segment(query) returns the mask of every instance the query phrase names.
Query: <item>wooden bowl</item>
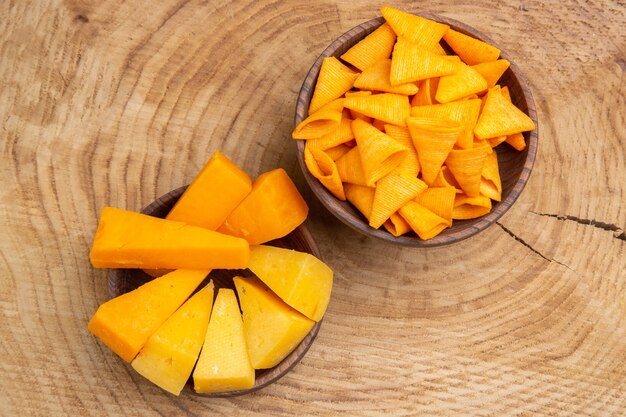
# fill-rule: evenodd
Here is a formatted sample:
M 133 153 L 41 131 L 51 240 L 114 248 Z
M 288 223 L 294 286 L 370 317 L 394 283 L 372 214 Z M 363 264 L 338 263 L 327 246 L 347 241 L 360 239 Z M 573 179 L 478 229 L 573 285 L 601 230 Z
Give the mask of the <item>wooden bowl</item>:
M 341 201 L 335 197 L 315 178 L 309 173 L 304 161 L 304 151 L 305 141 L 296 139 L 298 161 L 307 183 L 324 206 L 341 221 L 360 233 L 396 244 L 414 247 L 433 247 L 446 245 L 466 239 L 478 233 L 497 221 L 512 205 L 520 195 L 529 178 L 536 157 L 538 136 L 538 124 L 535 104 L 526 78 L 507 52 L 503 50 L 490 38 L 473 28 L 455 20 L 428 13 L 421 13 L 420 16 L 446 24 L 455 30 L 486 42 L 501 49 L 501 58 L 507 59 L 511 65 L 500 79 L 499 84 L 508 86 L 513 103 L 530 117 L 536 125 L 536 129 L 523 135 L 528 146 L 522 151 L 517 151 L 507 144 L 503 144 L 495 148 L 497 154 L 502 184 L 502 201 L 494 204 L 491 212 L 479 218 L 470 220 L 455 220 L 452 227 L 445 230 L 439 235 L 429 240 L 421 240 L 414 233 L 396 238 L 383 228 L 377 230 L 372 228 L 358 210 L 348 202 Z M 310 69 L 302 85 L 296 105 L 295 126 L 305 119 L 323 58 L 331 56 L 339 57 L 359 41 L 384 23 L 384 18 L 380 17 L 357 26 L 340 36 L 325 49 Z
M 314 325 L 310 332 L 295 349 L 281 362 L 276 367 L 256 371 L 255 385 L 250 389 L 223 393 L 205 394 L 199 394 L 194 391 L 192 378 L 188 381 L 184 391 L 200 396 L 209 397 L 227 397 L 236 396 L 256 391 L 278 380 L 292 369 L 304 356 L 312 344 L 318 333 L 321 325 L 321 321 Z M 154 278 L 138 269 L 111 269 L 108 276 L 108 290 L 111 298 L 121 295 L 132 290 Z M 301 225 L 287 236 L 267 243 L 268 245 L 294 249 L 302 252 L 306 252 L 320 258 L 319 250 L 306 226 Z M 142 210 L 142 213 L 162 218 L 164 218 L 188 186 L 183 186 L 164 195 Z M 248 270 L 213 270 L 200 287 L 204 286 L 211 278 L 216 288 L 229 288 L 234 289 L 233 276 L 250 276 L 254 275 Z

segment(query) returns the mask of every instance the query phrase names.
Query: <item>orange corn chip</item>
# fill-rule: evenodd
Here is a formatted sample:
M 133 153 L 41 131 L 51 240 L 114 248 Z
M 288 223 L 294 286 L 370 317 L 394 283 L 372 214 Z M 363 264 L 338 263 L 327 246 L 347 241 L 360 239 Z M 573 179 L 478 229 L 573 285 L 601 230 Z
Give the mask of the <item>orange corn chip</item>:
M 400 84 L 393 86 L 391 85 L 390 80 L 391 59 L 385 58 L 366 68 L 357 78 L 354 83 L 354 87 L 365 90 L 385 92 L 406 95 L 412 95 L 417 93 L 418 87 L 413 83 Z
M 486 62 L 474 65 L 471 67 L 475 70 L 486 80 L 488 84 L 488 88 L 494 87 L 500 78 L 509 67 L 510 65 L 509 61 L 502 59 L 495 60 L 497 61 Z
M 352 91 L 348 91 L 345 93 L 345 97 L 360 97 L 373 95 L 371 91 L 351 90 Z
M 500 93 L 510 102 L 511 102 L 511 98 L 508 86 L 504 86 L 499 88 Z M 495 85 L 494 87 L 496 87 Z M 498 85 L 497 87 L 499 87 Z
M 323 151 L 327 154 L 335 161 L 352 149 L 352 148 L 344 144 L 341 144 Z
M 418 203 L 412 201 L 409 202 L 399 210 L 400 215 L 402 216 L 421 239 L 426 240 L 435 237 L 448 226 L 448 221 L 442 218 Z
M 411 102 L 411 106 L 418 106 L 435 104 L 436 102 L 435 96 L 437 89 L 439 81 L 439 77 L 431 78 L 421 81 L 418 86 L 418 91 L 412 99 Z
M 506 138 L 506 142 L 512 146 L 514 148 L 519 151 L 523 151 L 526 147 L 526 143 L 524 137 L 522 133 L 516 133 L 511 135 Z
M 328 103 L 300 123 L 296 127 L 292 133 L 292 139 L 314 139 L 319 138 L 327 134 L 332 132 L 338 128 L 342 117 L 344 98 L 339 98 Z
M 386 134 L 398 142 L 407 147 L 408 151 L 401 163 L 396 167 L 395 172 L 402 173 L 415 177 L 419 174 L 420 168 L 417 152 L 415 148 L 411 137 L 408 128 L 386 124 L 385 129 Z
M 364 216 L 368 220 L 368 222 L 371 214 L 375 191 L 373 187 L 362 186 L 353 184 L 345 184 L 344 189 L 347 200 L 357 208 Z
M 394 47 L 392 55 L 392 62 L 390 76 L 390 81 L 392 85 L 396 85 L 451 74 L 456 71 L 456 64 L 443 56 L 437 55 L 412 43 L 404 38 L 399 37 Z
M 472 37 L 450 29 L 443 35 L 443 38 L 456 54 L 468 65 L 474 65 L 497 60 L 500 54 L 500 49 Z
M 480 139 L 487 139 L 502 136 L 506 136 L 521 132 L 533 130 L 535 127 L 533 120 L 520 110 L 502 95 L 497 88 L 489 89 L 483 110 L 474 129 L 474 134 Z
M 403 174 L 392 173 L 379 180 L 376 184 L 375 195 L 371 215 L 369 221 L 369 225 L 376 229 L 383 225 L 386 220 L 408 202 L 417 196 L 420 192 L 424 191 L 427 187 L 425 183 L 417 178 Z
M 490 149 L 489 145 L 475 148 L 455 150 L 451 150 L 445 161 L 446 165 L 455 178 L 466 195 L 470 197 L 477 197 L 480 193 L 480 188 L 481 176 L 486 158 Z
M 497 155 L 494 151 L 486 156 L 481 176 L 482 178 L 480 188 L 480 193 L 485 196 L 497 201 L 501 201 L 501 196 L 502 188 L 498 165 Z
M 418 157 L 424 180 L 427 184 L 431 184 L 435 180 L 440 169 L 454 145 L 461 130 L 459 122 L 447 120 L 416 118 L 411 117 L 408 120 L 409 129 Z
M 352 128 L 355 135 L 361 158 L 361 162 L 368 186 L 373 186 L 380 179 L 386 175 L 399 165 L 408 151 L 406 147 L 400 144 L 396 141 L 370 124 L 358 119 L 352 122 Z
M 447 56 L 447 53 L 440 43 L 438 43 L 433 47 L 432 52 L 436 54 L 436 55 Z
M 480 99 L 472 99 L 444 104 L 437 104 L 426 106 L 416 106 L 411 108 L 411 117 L 442 119 L 456 121 L 461 124 L 461 131 L 456 144 L 461 148 L 472 148 L 474 135 L 473 130 L 479 116 L 480 108 Z
M 440 78 L 436 94 L 436 100 L 440 103 L 446 103 L 463 98 L 488 89 L 488 82 L 475 70 L 464 64 L 459 64 L 457 72 Z
M 345 98 L 344 103 L 345 107 L 384 122 L 401 126 L 406 126 L 406 119 L 410 114 L 410 104 L 407 96 L 395 94 L 384 93 L 367 96 L 362 96 Z
M 396 34 L 386 22 L 351 48 L 340 57 L 345 61 L 362 71 L 381 59 L 390 57 L 396 38 Z
M 443 165 L 436 178 L 430 186 L 433 187 L 450 187 L 455 189 L 457 194 L 463 192 L 458 183 L 447 167 Z
M 315 89 L 311 101 L 309 109 L 309 115 L 314 113 L 326 104 L 342 96 L 347 91 L 351 89 L 358 74 L 343 64 L 336 57 L 328 57 L 323 59 Z
M 385 122 L 377 119 L 373 119 L 372 124 L 375 127 L 382 132 L 385 132 Z
M 431 187 L 417 195 L 414 201 L 431 211 L 440 217 L 446 220 L 448 227 L 452 226 L 452 216 L 456 193 L 456 190 L 452 187 Z
M 448 29 L 449 26 L 387 6 L 382 6 L 381 12 L 386 21 L 397 35 L 405 38 L 423 48 L 429 50 L 435 50 L 436 46 Z
M 367 179 L 362 166 L 360 153 L 358 147 L 354 147 L 336 160 L 337 169 L 341 180 L 346 183 L 367 186 Z
M 353 139 L 354 137 L 351 126 L 351 119 L 347 118 L 342 118 L 339 124 L 334 131 L 330 132 L 319 138 L 306 141 L 308 147 L 317 149 L 324 150 L 343 144 Z
M 412 230 L 410 225 L 404 219 L 400 214 L 396 212 L 391 215 L 390 217 L 383 225 L 387 231 L 396 237 L 402 236 Z
M 503 142 L 507 139 L 507 136 L 499 136 L 501 137 L 491 138 L 486 140 L 490 147 L 494 148 Z
M 305 163 L 310 173 L 322 183 L 333 195 L 341 200 L 346 200 L 342 183 L 338 173 L 335 163 L 332 158 L 323 151 L 315 148 L 312 149 L 305 145 L 304 155 L 305 159 Z
M 477 218 L 489 213 L 492 207 L 491 200 L 488 198 L 481 195 L 474 197 L 469 197 L 463 194 L 456 196 L 453 211 L 452 218 L 458 220 L 463 220 Z
M 358 118 L 363 120 L 369 123 L 370 123 L 374 120 L 370 117 L 364 115 L 356 111 L 352 110 L 349 109 L 351 119 L 356 119 Z M 372 92 L 370 91 L 349 91 L 345 93 L 345 97 L 351 97 L 368 96 L 372 94 Z

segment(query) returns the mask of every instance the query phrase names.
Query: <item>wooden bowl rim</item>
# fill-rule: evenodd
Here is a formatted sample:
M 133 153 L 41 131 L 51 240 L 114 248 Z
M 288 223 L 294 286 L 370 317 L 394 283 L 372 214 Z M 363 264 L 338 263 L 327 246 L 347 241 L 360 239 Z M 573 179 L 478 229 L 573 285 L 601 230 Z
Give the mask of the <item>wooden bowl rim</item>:
M 501 202 L 496 204 L 490 213 L 477 219 L 467 220 L 459 220 L 455 222 L 467 222 L 472 226 L 459 230 L 447 229 L 441 234 L 429 240 L 422 240 L 417 237 L 409 237 L 405 236 L 395 237 L 383 229 L 372 229 L 361 216 L 354 216 L 346 211 L 341 205 L 350 203 L 340 201 L 329 192 L 308 171 L 303 158 L 305 141 L 295 139 L 298 161 L 306 181 L 322 204 L 336 217 L 346 225 L 362 234 L 402 246 L 423 248 L 443 246 L 459 242 L 475 235 L 500 219 L 517 199 L 526 185 L 535 162 L 537 152 L 539 126 L 535 104 L 527 78 L 505 50 L 485 34 L 466 24 L 450 18 L 424 12 L 414 14 L 449 25 L 453 29 L 491 44 L 501 50 L 500 58 L 510 61 L 510 70 L 518 81 L 528 108 L 527 114 L 534 121 L 536 128 L 525 136 L 527 143 L 526 156 L 521 173 L 508 195 Z M 382 16 L 363 23 L 349 30 L 334 41 L 322 52 L 308 72 L 301 87 L 297 100 L 294 121 L 296 127 L 304 118 L 299 115 L 306 115 L 308 110 L 305 95 L 314 88 L 318 73 L 323 59 L 332 55 L 346 43 L 355 39 L 361 39 L 385 22 Z
M 257 391 L 277 381 L 293 369 L 302 359 L 306 354 L 316 338 L 323 320 L 319 320 L 312 328 L 299 345 L 276 366 L 268 369 L 260 370 L 261 376 L 255 379 L 255 385 L 250 389 L 219 393 L 204 394 L 198 393 L 187 383 L 182 391 L 201 397 L 215 397 L 213 398 L 239 396 Z M 141 213 L 150 215 L 165 206 L 173 205 L 183 193 L 189 185 L 185 185 L 169 192 L 155 200 L 141 211 Z M 321 260 L 319 249 L 310 231 L 306 225 L 302 224 L 291 233 L 299 233 L 306 244 L 309 248 L 309 252 Z M 108 274 L 108 285 L 109 297 L 114 297 L 121 294 L 115 291 L 115 282 L 122 279 L 122 269 L 111 269 Z

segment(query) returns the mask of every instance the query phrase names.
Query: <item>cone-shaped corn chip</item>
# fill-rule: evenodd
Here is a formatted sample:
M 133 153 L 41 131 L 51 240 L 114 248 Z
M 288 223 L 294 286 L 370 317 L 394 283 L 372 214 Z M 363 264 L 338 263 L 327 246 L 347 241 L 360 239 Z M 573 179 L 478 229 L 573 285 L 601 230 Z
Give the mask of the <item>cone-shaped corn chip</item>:
M 410 226 L 399 213 L 395 212 L 390 217 L 383 225 L 387 231 L 396 237 L 402 236 L 412 230 Z
M 509 135 L 506 140 L 506 142 L 512 146 L 514 148 L 519 151 L 521 151 L 525 149 L 526 145 L 524 137 L 522 133 L 514 133 L 516 134 Z
M 319 138 L 334 131 L 338 128 L 342 117 L 343 107 L 343 97 L 329 102 L 320 109 L 306 118 L 296 127 L 292 133 L 292 139 L 314 139 Z
M 399 165 L 408 151 L 408 149 L 384 133 L 383 133 L 370 124 L 358 119 L 352 122 L 353 133 L 354 132 L 361 158 L 362 167 L 366 177 L 368 186 L 373 186 L 378 180 L 386 175 Z
M 403 206 L 399 211 L 400 215 L 402 216 L 421 239 L 426 240 L 435 237 L 449 225 L 447 221 L 421 205 L 413 201 L 412 201 Z
M 440 43 L 438 43 L 433 47 L 432 52 L 435 53 L 437 55 L 446 56 L 447 54 L 444 48 L 442 47 Z
M 375 191 L 373 187 L 362 186 L 353 184 L 344 184 L 344 189 L 347 200 L 355 206 L 364 216 L 368 220 L 368 222 L 371 214 Z
M 486 140 L 490 147 L 494 148 L 503 142 L 506 141 L 507 137 L 508 136 L 498 136 L 500 137 L 491 138 Z M 475 139 L 475 143 L 477 142 Z
M 487 139 L 505 135 L 507 136 L 516 133 L 533 130 L 535 126 L 531 118 L 521 111 L 499 92 L 497 88 L 493 88 L 488 91 L 484 107 L 474 129 L 474 134 L 480 139 Z
M 468 65 L 474 65 L 497 60 L 500 54 L 500 49 L 472 37 L 450 29 L 442 36 L 446 42 L 459 57 Z
M 392 85 L 396 85 L 411 82 L 418 81 L 429 78 L 452 74 L 456 71 L 457 64 L 443 56 L 437 55 L 412 43 L 400 36 L 394 47 L 392 55 L 392 61 L 390 77 L 390 81 Z
M 456 144 L 461 148 L 472 148 L 474 135 L 473 130 L 479 116 L 480 108 L 480 99 L 471 99 L 443 104 L 438 104 L 427 106 L 416 106 L 411 108 L 411 116 L 422 118 L 429 118 L 453 120 L 461 123 L 461 131 Z
M 452 216 L 453 219 L 462 220 L 477 218 L 482 216 L 490 212 L 492 206 L 490 198 L 480 195 L 476 197 L 469 197 L 463 194 L 461 194 L 456 196 Z
M 482 178 L 480 188 L 480 193 L 485 196 L 497 201 L 501 201 L 501 196 L 502 188 L 498 165 L 497 154 L 493 152 L 487 155 L 484 163 L 483 170 L 481 174 Z
M 323 151 L 327 154 L 335 161 L 352 149 L 352 147 L 350 147 L 344 144 L 341 144 Z
M 449 26 L 387 6 L 381 7 L 381 13 L 396 34 L 403 37 L 425 49 L 430 50 L 437 50 L 436 46 L 448 29 Z
M 459 64 L 457 72 L 440 78 L 436 94 L 436 100 L 440 103 L 446 103 L 463 98 L 488 89 L 488 82 L 475 70 L 464 64 Z
M 433 187 L 450 187 L 455 189 L 457 193 L 463 193 L 462 189 L 452 174 L 451 174 L 449 169 L 444 165 L 439 172 L 435 180 L 430 186 Z
M 489 145 L 476 148 L 455 150 L 451 150 L 445 162 L 446 166 L 454 176 L 461 188 L 468 197 L 477 197 L 480 193 L 480 188 L 481 176 L 486 158 L 490 149 Z
M 315 89 L 311 101 L 309 109 L 309 115 L 314 113 L 326 104 L 342 96 L 347 91 L 351 89 L 358 74 L 343 64 L 336 57 L 328 57 L 323 59 Z
M 407 96 L 387 93 L 368 96 L 349 97 L 344 100 L 345 107 L 370 117 L 380 120 L 384 122 L 401 126 L 406 126 L 406 119 L 410 114 L 410 104 Z
M 349 151 L 336 160 L 337 169 L 340 177 L 343 182 L 358 185 L 367 186 L 367 179 L 362 166 L 360 153 L 358 147 L 354 147 Z
M 494 87 L 497 83 L 500 78 L 509 67 L 510 65 L 509 61 L 502 59 L 498 59 L 498 60 L 474 65 L 471 67 L 475 70 L 486 80 L 488 84 L 488 88 Z
M 456 194 L 456 190 L 452 187 L 431 187 L 416 196 L 417 197 L 413 200 L 447 221 L 449 228 L 452 224 L 452 215 Z
M 420 106 L 427 105 L 436 104 L 435 96 L 440 78 L 436 77 L 437 78 L 431 78 L 421 81 L 418 86 L 418 91 L 412 99 L 411 102 L 411 106 Z
M 348 109 L 350 114 L 350 118 L 352 119 L 356 119 L 358 118 L 370 123 L 373 121 L 373 118 L 364 115 L 356 111 Z M 372 94 L 372 92 L 370 91 L 349 91 L 345 93 L 345 97 L 357 97 L 368 96 Z
M 501 94 L 510 102 L 511 102 L 511 98 L 509 88 L 508 90 L 508 86 L 504 86 L 502 87 L 496 86 L 498 87 Z M 498 89 L 497 87 L 496 90 Z M 495 85 L 494 87 L 496 87 Z
M 310 173 L 322 183 L 333 195 L 341 200 L 346 200 L 341 180 L 339 177 L 335 163 L 332 158 L 323 151 L 318 149 L 308 147 L 308 142 L 304 151 L 305 163 Z
M 408 128 L 387 124 L 385 127 L 386 134 L 409 149 L 409 150 L 400 164 L 396 167 L 395 172 L 404 173 L 410 176 L 417 177 L 420 170 L 420 167 L 416 149 L 415 148 L 411 137 Z
M 447 120 L 428 119 L 416 118 L 409 118 L 408 121 L 410 134 L 417 152 L 424 180 L 428 184 L 432 184 L 436 178 L 443 164 L 455 143 L 461 130 L 459 122 Z
M 355 90 L 351 90 L 345 93 L 345 95 L 346 99 L 348 97 L 359 97 L 368 96 L 372 95 L 372 92 L 370 91 Z
M 312 139 L 307 141 L 307 147 L 324 150 L 343 144 L 353 139 L 354 137 L 351 126 L 351 119 L 347 118 L 342 118 L 340 122 L 334 130 L 317 139 Z
M 369 225 L 377 229 L 384 224 L 386 220 L 408 202 L 413 199 L 421 192 L 425 190 L 427 186 L 424 182 L 415 177 L 408 176 L 403 174 L 392 173 L 379 180 L 376 185 L 375 194 L 371 215 L 369 221 Z
M 385 23 L 351 48 L 345 53 L 340 58 L 362 71 L 381 59 L 390 57 L 392 49 L 396 39 L 396 35 L 389 25 Z
M 400 84 L 393 86 L 391 85 L 390 80 L 391 59 L 385 58 L 368 67 L 358 76 L 354 83 L 354 87 L 364 90 L 385 92 L 406 95 L 412 95 L 417 93 L 418 89 L 417 85 L 413 83 Z

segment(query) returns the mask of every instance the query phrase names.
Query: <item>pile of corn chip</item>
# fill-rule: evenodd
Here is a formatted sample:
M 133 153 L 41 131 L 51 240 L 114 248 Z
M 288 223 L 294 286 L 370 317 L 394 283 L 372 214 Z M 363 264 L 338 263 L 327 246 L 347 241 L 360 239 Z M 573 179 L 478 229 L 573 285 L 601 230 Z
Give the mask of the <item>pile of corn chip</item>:
M 492 200 L 501 201 L 502 190 L 496 153 L 491 149 L 505 142 L 519 151 L 526 147 L 523 133 L 535 129 L 533 121 L 513 104 L 507 87 L 496 84 L 510 65 L 505 59 L 499 59 L 500 49 L 452 29 L 447 25 L 385 6 L 381 10 L 386 22 L 340 57 L 328 57 L 323 60 L 307 117 L 293 131 L 292 138 L 306 140 L 304 155 L 307 168 L 336 198 L 351 202 L 365 217 L 373 229 L 384 227 L 396 237 L 413 231 L 422 239 L 431 239 L 452 225 L 453 220 L 473 219 L 484 215 L 492 209 Z M 456 55 L 447 55 L 443 41 Z

